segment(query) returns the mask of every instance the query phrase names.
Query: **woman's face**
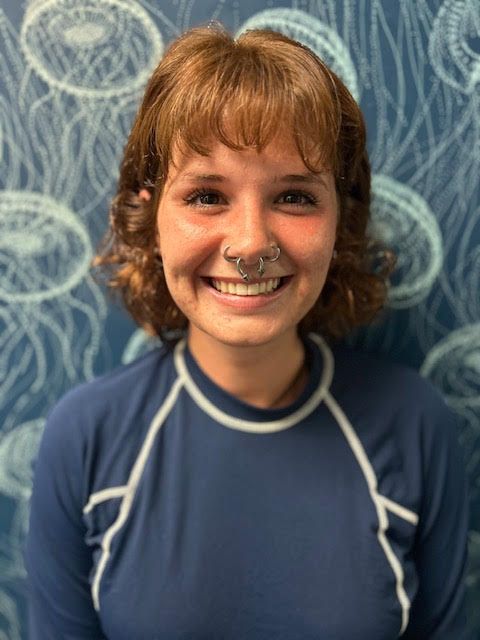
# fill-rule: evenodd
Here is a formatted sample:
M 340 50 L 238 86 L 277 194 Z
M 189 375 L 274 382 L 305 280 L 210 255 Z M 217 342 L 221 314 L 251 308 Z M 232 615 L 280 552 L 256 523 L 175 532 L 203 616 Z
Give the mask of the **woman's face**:
M 259 153 L 253 149 L 234 151 L 218 142 L 213 143 L 209 156 L 175 154 L 158 208 L 158 247 L 162 258 L 167 285 L 175 302 L 189 320 L 189 338 L 191 343 L 200 338 L 227 345 L 246 346 L 274 343 L 281 346 L 283 338 L 290 340 L 300 321 L 316 302 L 324 285 L 334 246 L 338 213 L 334 178 L 329 171 L 316 176 L 308 172 L 291 139 L 277 139 Z M 237 270 L 236 264 L 225 260 L 224 251 L 228 245 L 228 256 L 240 256 L 247 266 L 249 291 Z M 278 261 L 265 263 L 265 274 L 260 278 L 257 272 L 259 258 L 273 256 L 272 243 L 281 249 Z M 264 283 L 267 290 L 276 286 L 273 291 L 262 293 Z

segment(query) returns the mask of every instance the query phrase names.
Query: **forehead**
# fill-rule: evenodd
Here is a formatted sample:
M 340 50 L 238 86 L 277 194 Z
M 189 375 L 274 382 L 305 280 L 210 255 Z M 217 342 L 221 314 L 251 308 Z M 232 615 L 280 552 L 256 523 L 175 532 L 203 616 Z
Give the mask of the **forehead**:
M 307 170 L 306 166 L 302 158 L 292 135 L 285 135 L 276 137 L 262 148 L 254 146 L 234 149 L 215 139 L 211 139 L 205 144 L 206 150 L 205 154 L 193 151 L 184 145 L 176 145 L 173 150 L 169 171 L 169 176 L 183 174 L 187 175 L 208 168 L 225 169 L 233 165 L 240 168 L 254 165 L 261 169 L 268 166 L 269 170 L 277 171 L 281 173 L 303 172 Z M 319 173 L 324 173 L 323 168 L 319 167 Z

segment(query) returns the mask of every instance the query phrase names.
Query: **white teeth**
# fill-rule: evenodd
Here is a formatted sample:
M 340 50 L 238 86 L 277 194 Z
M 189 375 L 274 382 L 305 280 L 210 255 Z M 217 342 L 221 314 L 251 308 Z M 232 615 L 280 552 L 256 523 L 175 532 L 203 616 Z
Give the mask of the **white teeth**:
M 226 282 L 212 279 L 211 281 L 214 287 L 219 291 L 223 293 L 227 293 L 240 296 L 254 296 L 272 292 L 280 285 L 280 278 L 274 278 L 258 283 L 250 284 Z

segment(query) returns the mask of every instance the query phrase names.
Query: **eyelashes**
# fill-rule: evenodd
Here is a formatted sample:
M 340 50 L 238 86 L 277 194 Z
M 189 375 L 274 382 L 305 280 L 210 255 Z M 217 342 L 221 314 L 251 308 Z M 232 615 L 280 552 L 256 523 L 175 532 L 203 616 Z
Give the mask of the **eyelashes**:
M 289 190 L 279 196 L 279 199 L 283 199 L 283 204 L 291 206 L 315 206 L 319 204 L 318 200 L 315 195 L 308 192 L 303 191 L 299 190 Z
M 293 208 L 316 208 L 319 204 L 318 198 L 314 194 L 301 190 L 291 189 L 283 192 L 275 198 L 274 203 Z M 206 188 L 200 188 L 193 191 L 183 199 L 188 206 L 203 208 L 207 209 L 215 206 L 227 204 L 226 198 L 219 192 L 215 190 Z
M 202 188 L 200 189 L 196 189 L 183 199 L 187 205 L 193 206 L 197 206 L 206 208 L 220 204 L 224 204 L 226 202 L 224 198 L 216 191 L 211 189 Z

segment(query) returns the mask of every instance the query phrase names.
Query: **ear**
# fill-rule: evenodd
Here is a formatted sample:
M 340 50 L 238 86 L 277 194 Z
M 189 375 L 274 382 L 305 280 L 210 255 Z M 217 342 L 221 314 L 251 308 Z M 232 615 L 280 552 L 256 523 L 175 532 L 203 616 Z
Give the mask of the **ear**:
M 151 193 L 146 189 L 141 189 L 138 194 L 139 198 L 144 201 L 148 203 L 151 199 Z

